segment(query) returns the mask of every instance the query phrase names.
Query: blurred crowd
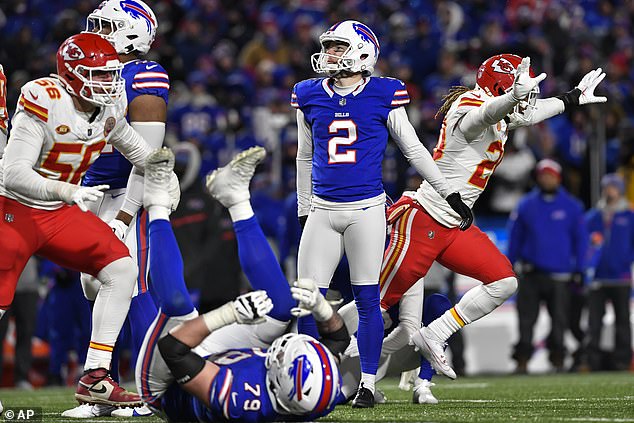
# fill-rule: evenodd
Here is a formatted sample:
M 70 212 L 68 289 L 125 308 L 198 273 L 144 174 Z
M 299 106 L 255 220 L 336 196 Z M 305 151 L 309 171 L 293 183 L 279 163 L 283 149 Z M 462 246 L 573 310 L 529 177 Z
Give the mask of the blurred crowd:
M 265 146 L 271 154 L 253 182 L 253 203 L 266 235 L 274 242 L 292 278 L 293 262 L 289 261 L 300 235 L 296 221 L 295 176 L 296 132 L 294 111 L 288 104 L 294 83 L 314 76 L 309 56 L 320 49 L 317 37 L 332 24 L 343 19 L 359 19 L 373 29 L 381 42 L 381 53 L 374 74 L 395 77 L 405 81 L 412 101 L 407 112 L 423 143 L 431 150 L 436 145 L 441 118 L 434 118 L 444 96 L 453 85 L 474 86 L 477 66 L 490 55 L 506 52 L 531 57 L 535 72 L 548 72 L 548 78 L 540 85 L 542 98 L 570 91 L 587 71 L 601 66 L 608 74 L 598 93 L 608 97 L 607 105 L 575 109 L 535 126 L 514 131 L 505 147 L 505 157 L 476 206 L 476 215 L 507 214 L 515 209 L 522 195 L 533 187 L 535 163 L 544 158 L 556 159 L 561 165 L 562 184 L 589 209 L 598 199 L 600 175 L 619 171 L 624 179 L 624 193 L 629 200 L 634 200 L 634 77 L 634 2 L 623 0 L 472 0 L 459 1 L 428 0 L 241 0 L 149 0 L 159 22 L 157 38 L 147 58 L 161 63 L 171 76 L 166 143 L 174 146 L 187 141 L 197 151 L 176 155 L 184 169 L 195 163 L 193 180 L 184 192 L 181 215 L 174 220 L 184 240 L 191 240 L 194 233 L 200 237 L 184 256 L 192 274 L 208 275 L 210 263 L 193 259 L 201 251 L 232 251 L 235 245 L 228 219 L 205 199 L 199 181 L 208 171 L 228 162 L 235 152 L 257 144 Z M 57 47 L 65 38 L 84 29 L 86 16 L 98 5 L 99 0 L 0 0 L 0 59 L 9 80 L 8 105 L 13 114 L 21 86 L 28 81 L 54 72 Z M 384 165 L 385 190 L 396 199 L 407 185 L 412 172 L 396 147 L 389 144 Z M 226 280 L 239 279 L 235 256 L 218 261 L 232 264 Z M 201 302 L 212 308 L 218 301 L 202 294 Z M 200 215 L 204 210 L 205 216 L 216 216 L 208 229 Z M 192 231 L 191 223 L 201 225 Z

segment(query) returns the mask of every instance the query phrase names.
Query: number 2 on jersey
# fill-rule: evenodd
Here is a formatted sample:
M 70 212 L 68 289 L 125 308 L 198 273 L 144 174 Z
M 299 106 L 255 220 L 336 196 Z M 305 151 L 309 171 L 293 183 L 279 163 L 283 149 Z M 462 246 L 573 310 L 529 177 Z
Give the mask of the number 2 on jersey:
M 347 136 L 336 136 L 329 139 L 328 144 L 329 164 L 342 163 L 356 163 L 356 150 L 352 149 L 347 150 L 343 153 L 339 153 L 338 150 L 339 146 L 349 146 L 357 141 L 357 125 L 351 120 L 333 120 L 328 128 L 330 134 L 337 134 L 343 130 L 347 131 Z
M 501 141 L 498 140 L 491 143 L 487 149 L 487 152 L 494 154 L 499 153 L 498 157 L 494 160 L 485 160 L 481 161 L 470 178 L 468 182 L 473 185 L 481 189 L 485 189 L 489 179 L 497 166 L 503 158 L 504 148 Z M 490 171 L 485 176 L 485 169 Z

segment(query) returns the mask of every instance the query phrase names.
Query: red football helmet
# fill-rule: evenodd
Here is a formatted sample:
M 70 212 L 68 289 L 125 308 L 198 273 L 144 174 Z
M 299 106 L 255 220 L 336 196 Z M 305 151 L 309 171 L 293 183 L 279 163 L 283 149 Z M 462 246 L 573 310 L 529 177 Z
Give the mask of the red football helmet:
M 95 33 L 81 33 L 70 37 L 62 43 L 57 53 L 57 73 L 69 93 L 82 98 L 96 105 L 112 105 L 124 93 L 125 83 L 121 75 L 123 67 L 113 46 L 105 39 Z
M 512 88 L 515 78 L 516 70 L 522 61 L 522 57 L 512 54 L 499 54 L 489 58 L 482 63 L 477 72 L 476 81 L 477 86 L 491 96 L 499 96 L 504 94 Z M 535 110 L 536 99 L 540 88 L 536 86 L 526 99 L 524 99 L 515 107 L 514 112 L 510 115 L 511 119 L 518 119 L 522 121 L 529 121 Z M 529 73 L 531 77 L 535 77 L 534 71 L 530 68 Z

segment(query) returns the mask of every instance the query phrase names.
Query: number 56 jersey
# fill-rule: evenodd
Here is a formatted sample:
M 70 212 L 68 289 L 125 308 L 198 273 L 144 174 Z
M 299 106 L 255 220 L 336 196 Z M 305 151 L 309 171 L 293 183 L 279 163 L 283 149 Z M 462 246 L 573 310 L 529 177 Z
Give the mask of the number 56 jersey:
M 13 136 L 8 141 L 29 143 L 28 148 L 39 149 L 39 156 L 32 168 L 43 177 L 73 184 L 78 184 L 91 164 L 95 161 L 107 143 L 125 123 L 125 98 L 121 98 L 115 105 L 100 108 L 98 114 L 89 122 L 90 116 L 82 116 L 75 108 L 72 97 L 57 78 L 45 77 L 26 83 L 22 88 L 13 122 L 14 131 L 19 128 L 19 132 L 26 136 L 24 140 L 14 140 Z M 47 201 L 27 196 L 8 190 L 4 186 L 4 178 L 0 175 L 0 195 L 16 200 L 29 207 L 51 210 L 62 206 L 62 201 Z
M 493 125 L 489 125 L 473 139 L 467 140 L 460 128 L 460 122 L 467 113 L 474 112 L 489 98 L 480 91 L 472 90 L 463 94 L 455 100 L 446 115 L 441 128 L 437 145 L 434 150 L 433 157 L 437 165 L 450 184 L 459 191 L 464 202 L 471 208 L 484 190 L 490 177 L 503 158 L 504 146 L 508 137 L 508 124 L 503 120 Z M 461 221 L 460 217 L 426 180 L 416 192 L 415 198 L 437 222 L 447 227 L 458 227 Z
M 366 77 L 351 94 L 340 96 L 333 88 L 333 80 L 329 78 L 304 80 L 295 85 L 291 98 L 291 106 L 301 110 L 307 123 L 311 128 L 313 148 L 312 175 L 313 194 L 324 200 L 341 203 L 363 200 L 379 196 L 384 192 L 382 181 L 382 162 L 389 135 L 387 123 L 389 113 L 394 109 L 409 104 L 409 97 L 404 83 L 398 79 L 378 77 Z

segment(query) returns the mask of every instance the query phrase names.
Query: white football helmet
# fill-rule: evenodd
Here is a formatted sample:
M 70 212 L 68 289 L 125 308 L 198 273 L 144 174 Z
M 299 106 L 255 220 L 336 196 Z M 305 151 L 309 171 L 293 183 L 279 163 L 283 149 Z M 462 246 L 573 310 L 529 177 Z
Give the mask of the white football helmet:
M 142 55 L 147 53 L 155 37 L 158 23 L 153 11 L 142 0 L 105 0 L 87 17 L 86 32 L 98 33 L 113 44 L 118 54 L 128 54 L 135 51 Z
M 319 37 L 321 48 L 321 52 L 311 55 L 311 63 L 314 71 L 318 73 L 325 73 L 330 76 L 334 76 L 343 71 L 354 73 L 362 73 L 367 76 L 372 73 L 380 52 L 380 47 L 378 39 L 371 29 L 363 23 L 352 20 L 346 20 L 338 23 L 332 26 Z M 341 57 L 326 53 L 327 48 L 326 45 L 335 41 L 346 43 L 348 48 Z M 335 63 L 329 63 L 329 59 L 336 59 Z
M 325 346 L 310 336 L 299 334 L 287 334 L 276 339 L 268 350 L 265 365 L 267 369 L 267 384 L 277 403 L 288 413 L 302 415 L 312 413 L 321 413 L 330 408 L 339 396 L 341 384 L 338 366 L 334 357 Z

